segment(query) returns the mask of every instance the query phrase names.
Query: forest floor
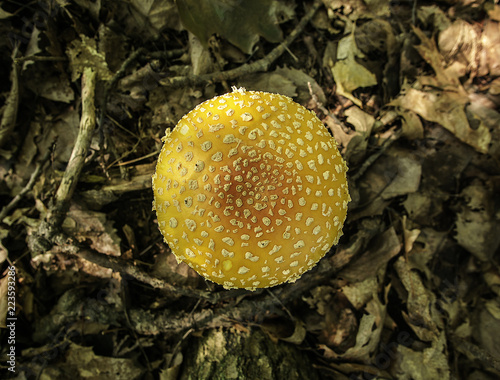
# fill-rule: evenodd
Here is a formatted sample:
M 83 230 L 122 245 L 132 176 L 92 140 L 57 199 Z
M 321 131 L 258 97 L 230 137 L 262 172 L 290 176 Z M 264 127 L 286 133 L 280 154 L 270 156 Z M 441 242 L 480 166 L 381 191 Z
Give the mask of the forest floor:
M 7 0 L 0 4 L 0 101 L 0 342 L 0 377 L 22 379 L 244 379 L 498 379 L 500 374 L 500 8 L 497 1 L 465 0 L 434 2 L 366 0 L 285 1 L 185 0 L 101 2 L 88 0 L 19 2 Z M 158 231 L 152 205 L 151 179 L 166 130 L 200 102 L 231 90 L 232 86 L 287 95 L 316 113 L 336 139 L 349 167 L 350 205 L 342 239 L 316 267 L 294 283 L 263 290 L 228 290 L 206 281 L 185 264 L 178 264 Z

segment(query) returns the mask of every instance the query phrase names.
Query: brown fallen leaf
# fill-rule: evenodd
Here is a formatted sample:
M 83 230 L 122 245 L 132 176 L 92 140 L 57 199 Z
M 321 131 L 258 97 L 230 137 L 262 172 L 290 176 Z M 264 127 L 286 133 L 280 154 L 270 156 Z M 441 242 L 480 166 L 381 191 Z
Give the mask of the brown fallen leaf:
M 491 190 L 478 181 L 474 183 L 462 190 L 461 195 L 465 202 L 460 211 L 457 212 L 456 231 L 456 239 L 460 245 L 469 251 L 478 259 L 484 261 L 490 261 L 500 245 L 500 235 L 496 232 L 500 230 L 500 219 L 495 211 L 494 200 L 494 196 Z
M 353 91 L 359 88 L 374 86 L 378 83 L 374 73 L 368 70 L 366 67 L 359 63 L 357 59 L 364 57 L 364 54 L 358 49 L 353 32 L 339 41 L 337 52 L 337 61 L 330 67 L 337 86 L 337 93 L 345 97 L 350 100 L 359 107 L 363 106 L 361 100 L 352 95 Z
M 475 130 L 469 126 L 469 120 L 465 111 L 465 107 L 469 100 L 466 94 L 454 91 L 455 90 L 445 91 L 432 89 L 426 90 L 420 90 L 413 88 L 407 86 L 401 96 L 392 102 L 391 105 L 401 107 L 414 112 L 427 120 L 438 124 L 452 133 L 460 140 L 470 145 L 480 152 L 484 153 L 488 152 L 489 145 L 491 141 L 491 135 L 488 128 L 481 122 Z
M 337 276 L 353 283 L 363 281 L 369 278 L 377 275 L 379 270 L 385 271 L 385 268 L 390 260 L 399 253 L 402 247 L 402 244 L 396 234 L 394 227 L 391 227 L 377 237 L 371 244 L 368 250 L 360 257 L 356 260 L 354 260 L 344 269 Z
M 91 248 L 104 254 L 115 256 L 121 256 L 120 244 L 121 240 L 118 236 L 112 222 L 107 219 L 106 214 L 88 210 L 73 204 L 70 208 L 66 218 L 63 223 L 63 231 L 81 241 L 89 240 Z
M 445 332 L 441 332 L 430 344 L 430 346 L 421 350 L 414 349 L 402 345 L 398 345 L 395 353 L 394 368 L 393 374 L 397 379 L 404 380 L 417 380 L 440 379 L 445 380 L 450 379 L 450 370 L 448 362 L 448 357 L 446 337 Z
M 394 266 L 403 285 L 406 290 L 407 294 L 406 298 L 407 312 L 402 312 L 403 316 L 410 327 L 421 340 L 429 342 L 438 338 L 442 327 L 442 323 L 441 316 L 436 307 L 436 296 L 431 290 L 426 287 L 418 273 L 412 269 L 404 257 L 399 257 Z
M 92 347 L 87 347 L 81 346 L 75 343 L 70 343 L 64 357 L 66 361 L 49 366 L 43 370 L 42 377 L 47 376 L 54 379 L 61 379 L 74 377 L 76 374 L 82 378 L 95 379 L 102 378 L 125 379 L 130 380 L 139 379 L 145 371 L 136 359 L 107 357 L 95 354 Z
M 365 155 L 368 144 L 368 140 L 371 134 L 375 119 L 374 117 L 356 106 L 352 106 L 344 112 L 347 118 L 346 121 L 354 127 L 355 133 L 349 133 L 350 140 L 345 153 L 345 157 L 347 161 L 356 163 L 361 161 Z
M 400 96 L 389 104 L 412 111 L 429 121 L 437 123 L 452 133 L 461 141 L 472 146 L 481 153 L 487 153 L 492 139 L 491 134 L 487 126 L 479 119 L 473 129 L 471 126 L 465 108 L 469 101 L 469 97 L 454 70 L 446 70 L 443 63 L 444 59 L 433 40 L 429 38 L 419 29 L 414 26 L 413 31 L 419 38 L 421 43 L 415 47 L 424 60 L 434 69 L 435 76 L 419 76 L 413 85 L 404 84 Z

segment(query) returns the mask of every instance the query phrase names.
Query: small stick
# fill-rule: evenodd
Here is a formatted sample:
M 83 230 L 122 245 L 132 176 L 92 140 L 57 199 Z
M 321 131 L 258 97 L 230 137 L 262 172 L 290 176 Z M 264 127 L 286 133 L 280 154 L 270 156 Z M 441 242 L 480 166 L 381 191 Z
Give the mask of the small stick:
M 19 101 L 18 65 L 15 57 L 18 51 L 18 46 L 16 45 L 12 53 L 12 60 L 13 60 L 11 72 L 11 87 L 3 108 L 3 114 L 0 121 L 0 147 L 6 143 L 8 138 L 13 131 L 16 124 Z
M 134 62 L 135 62 L 140 55 L 145 53 L 145 49 L 142 47 L 132 53 L 122 64 L 118 71 L 114 75 L 112 79 L 106 84 L 103 93 L 98 102 L 100 110 L 98 120 L 99 129 L 101 136 L 100 146 L 102 146 L 105 138 L 108 140 L 108 144 L 110 147 L 111 152 L 118 162 L 120 159 L 113 142 L 108 135 L 103 127 L 107 110 L 107 104 L 110 92 L 112 91 L 118 82 L 125 74 L 128 67 Z M 121 177 L 124 179 L 128 178 L 127 168 L 123 166 L 119 166 Z M 102 164 L 103 168 L 106 165 Z
M 74 192 L 86 158 L 96 124 L 95 104 L 96 72 L 91 68 L 85 68 L 82 77 L 82 113 L 80 121 L 80 127 L 76 141 L 66 169 L 58 189 L 55 195 L 53 204 L 49 211 L 47 218 L 48 224 L 52 227 L 59 226 L 62 222 L 69 206 L 69 202 Z
M 272 63 L 284 53 L 295 39 L 300 35 L 308 23 L 323 3 L 320 1 L 315 1 L 312 6 L 300 21 L 296 27 L 285 39 L 282 43 L 275 48 L 265 57 L 252 63 L 243 65 L 231 70 L 223 71 L 197 76 L 182 76 L 167 78 L 160 80 L 160 84 L 167 87 L 175 88 L 205 85 L 209 83 L 220 82 L 234 79 L 244 75 L 261 71 L 266 71 Z
M 132 262 L 98 253 L 92 249 L 74 244 L 71 238 L 62 233 L 58 233 L 53 236 L 53 240 L 57 245 L 52 248 L 52 252 L 56 252 L 79 257 L 102 267 L 111 269 L 122 274 L 122 275 L 131 277 L 138 281 L 148 285 L 156 289 L 162 290 L 172 296 L 179 296 L 202 299 L 214 304 L 224 299 L 231 298 L 243 292 L 237 291 L 212 292 L 205 290 L 178 287 L 167 282 L 159 278 L 153 277 L 141 269 Z
M 383 153 L 387 151 L 387 149 L 402 135 L 401 131 L 396 131 L 392 136 L 383 142 L 381 146 L 377 152 L 373 154 L 364 161 L 361 167 L 357 170 L 355 174 L 351 175 L 350 178 L 353 182 L 354 181 L 358 180 L 368 169 Z

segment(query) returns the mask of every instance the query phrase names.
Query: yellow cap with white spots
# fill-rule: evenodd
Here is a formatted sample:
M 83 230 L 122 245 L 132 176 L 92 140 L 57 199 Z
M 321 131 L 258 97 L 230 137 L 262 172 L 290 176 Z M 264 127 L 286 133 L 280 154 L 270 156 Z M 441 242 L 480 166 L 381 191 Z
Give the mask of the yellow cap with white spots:
M 204 277 L 227 288 L 244 288 L 254 290 L 297 280 L 303 273 L 313 267 L 340 238 L 350 199 L 346 178 L 347 167 L 336 146 L 336 142 L 315 114 L 284 95 L 233 89 L 233 92 L 205 101 L 183 117 L 172 131 L 167 131 L 153 178 L 154 204 L 161 233 L 179 261 L 185 262 Z

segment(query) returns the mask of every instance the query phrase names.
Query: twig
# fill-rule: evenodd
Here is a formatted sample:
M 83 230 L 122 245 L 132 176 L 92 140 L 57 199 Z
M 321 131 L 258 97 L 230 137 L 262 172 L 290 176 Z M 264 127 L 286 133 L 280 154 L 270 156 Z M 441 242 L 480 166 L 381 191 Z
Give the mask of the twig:
M 282 309 L 284 305 L 293 301 L 304 295 L 305 293 L 335 277 L 336 273 L 348 263 L 349 259 L 366 249 L 366 245 L 378 232 L 377 228 L 365 231 L 361 231 L 357 234 L 357 238 L 352 239 L 350 246 L 345 248 L 339 255 L 345 258 L 337 258 L 339 252 L 329 260 L 322 260 L 316 270 L 305 273 L 300 280 L 293 284 L 287 284 L 258 294 L 246 292 L 252 298 L 247 298 L 237 303 L 231 303 L 214 309 L 204 308 L 190 316 L 184 311 L 174 314 L 168 310 L 155 313 L 141 309 L 134 309 L 130 311 L 131 322 L 138 333 L 149 335 L 154 335 L 162 333 L 182 333 L 190 329 L 200 329 L 231 325 L 236 321 L 253 321 L 267 314 L 274 309 Z
M 64 233 L 59 233 L 52 238 L 58 245 L 51 250 L 55 252 L 77 256 L 98 265 L 131 277 L 140 282 L 147 284 L 156 289 L 163 290 L 171 295 L 202 299 L 214 304 L 226 299 L 244 295 L 255 296 L 261 299 L 264 292 L 253 292 L 240 289 L 226 290 L 219 292 L 215 292 L 191 288 L 177 287 L 161 279 L 151 276 L 132 263 L 116 257 L 107 256 L 96 252 L 89 248 L 85 248 L 74 244 Z M 253 306 L 254 315 L 258 311 L 264 311 L 272 305 L 283 305 L 298 297 L 308 290 L 317 286 L 330 278 L 349 262 L 348 258 L 355 255 L 365 247 L 361 242 L 369 241 L 377 233 L 377 229 L 366 231 L 360 231 L 357 238 L 352 239 L 353 243 L 342 252 L 336 254 L 329 260 L 323 260 L 315 271 L 304 274 L 301 281 L 270 290 L 274 294 L 265 296 L 271 299 L 261 304 L 259 300 L 258 310 Z M 191 317 L 187 316 L 178 331 L 193 327 L 205 319 L 205 311 L 200 311 Z M 178 328 L 167 325 L 163 331 Z M 238 320 L 242 320 L 243 316 L 238 313 Z
M 181 296 L 202 299 L 212 303 L 220 302 L 220 300 L 234 296 L 234 292 L 230 294 L 224 294 L 228 292 L 216 293 L 198 289 L 177 287 L 161 279 L 153 277 L 136 266 L 132 263 L 116 257 L 107 256 L 96 252 L 89 248 L 82 247 L 75 244 L 64 234 L 60 233 L 54 235 L 53 240 L 58 243 L 57 246 L 52 248 L 52 251 L 76 256 L 89 261 L 102 267 L 111 269 L 114 271 L 133 278 L 138 281 L 151 286 L 156 289 L 162 290 L 172 296 Z
M 397 140 L 398 140 L 402 133 L 401 130 L 397 130 L 391 138 L 386 139 L 382 144 L 378 151 L 366 159 L 363 163 L 361 167 L 357 170 L 355 174 L 351 175 L 350 178 L 353 182 L 360 178 L 373 163 Z
M 82 112 L 79 131 L 67 166 L 58 189 L 53 199 L 46 217 L 40 224 L 37 233 L 28 236 L 28 245 L 33 256 L 42 253 L 49 249 L 54 243 L 53 237 L 63 221 L 69 207 L 69 203 L 75 189 L 85 161 L 95 127 L 95 100 L 96 72 L 91 68 L 86 67 L 82 76 Z
M 67 61 L 68 59 L 67 57 L 51 56 L 42 56 L 30 55 L 32 56 L 20 57 L 15 59 L 16 64 L 17 63 L 21 63 L 29 61 L 49 62 L 58 61 Z
M 318 97 L 314 92 L 312 88 L 311 82 L 307 82 L 308 86 L 309 93 L 313 101 L 318 109 L 322 111 L 325 116 L 328 116 L 332 118 L 335 122 L 337 124 L 345 129 L 345 127 L 344 123 L 337 118 L 337 116 L 332 113 L 319 101 Z
M 119 69 L 115 74 L 111 80 L 106 86 L 105 93 L 105 101 L 106 101 L 110 91 L 114 88 L 119 79 L 121 79 L 125 74 L 128 67 L 134 62 L 135 62 L 139 55 L 144 54 L 145 49 L 141 47 L 135 51 L 124 61 Z
M 189 317 L 184 310 L 173 316 L 168 310 L 153 314 L 140 309 L 135 309 L 130 312 L 131 321 L 137 332 L 147 335 L 155 335 L 161 333 L 182 333 L 192 328 L 199 329 L 209 328 L 224 326 L 231 324 L 235 321 L 248 321 L 253 320 L 258 316 L 262 316 L 275 308 L 281 309 L 284 303 L 291 302 L 316 286 L 327 278 L 331 278 L 338 268 L 329 267 L 328 270 L 321 272 L 317 278 L 318 272 L 306 276 L 298 282 L 294 284 L 290 284 L 276 290 L 269 291 L 273 294 L 267 293 L 263 293 L 259 296 L 244 300 L 235 305 L 231 304 L 214 309 L 204 308 Z
M 173 349 L 169 357 L 167 357 L 164 367 L 165 369 L 169 369 L 170 368 L 173 361 L 180 350 L 181 346 L 181 345 L 194 330 L 193 329 L 189 329 L 179 340 Z
M 18 203 L 24 196 L 26 194 L 33 188 L 38 178 L 42 172 L 43 167 L 45 163 L 49 158 L 52 152 L 50 147 L 44 154 L 41 158 L 37 164 L 35 169 L 31 175 L 29 180 L 25 187 L 10 201 L 10 203 L 5 206 L 0 213 L 0 222 L 10 213 L 10 211 L 14 209 Z
M 177 88 L 191 86 L 201 86 L 209 83 L 220 82 L 228 80 L 232 80 L 241 76 L 261 71 L 266 71 L 272 63 L 284 53 L 292 42 L 300 35 L 308 23 L 322 4 L 322 1 L 315 1 L 311 7 L 297 25 L 295 29 L 288 35 L 282 43 L 275 48 L 265 57 L 252 63 L 243 65 L 237 68 L 231 70 L 223 71 L 197 76 L 184 76 L 161 79 L 160 84 L 167 87 Z
M 58 250 L 66 253 L 70 253 L 84 259 L 103 267 L 112 269 L 113 270 L 132 277 L 141 282 L 147 284 L 156 289 L 162 290 L 174 296 L 188 296 L 194 298 L 200 298 L 210 300 L 214 297 L 209 292 L 200 290 L 177 287 L 163 280 L 151 276 L 139 268 L 121 259 L 114 257 L 106 256 L 97 253 L 89 249 L 81 249 L 68 244 L 62 247 L 58 247 Z
M 49 211 L 47 220 L 51 226 L 59 226 L 62 222 L 69 206 L 69 202 L 74 192 L 85 161 L 95 127 L 96 123 L 95 106 L 96 72 L 91 68 L 85 68 L 82 77 L 82 113 L 80 121 L 80 126 L 76 141 L 60 185 L 55 195 L 53 205 Z
M 127 69 L 139 56 L 145 52 L 145 48 L 139 48 L 130 55 L 122 64 L 118 71 L 114 75 L 112 79 L 106 84 L 102 95 L 98 103 L 100 110 L 98 120 L 99 129 L 101 136 L 100 146 L 102 146 L 105 137 L 110 147 L 111 152 L 118 162 L 120 159 L 113 142 L 109 137 L 103 127 L 105 117 L 107 110 L 107 104 L 109 95 L 119 81 L 125 74 Z M 122 178 L 127 178 L 128 176 L 127 168 L 123 166 L 119 166 L 120 172 Z M 102 167 L 107 167 L 103 163 Z
M 0 147 L 3 146 L 14 129 L 16 123 L 18 107 L 19 97 L 18 72 L 18 65 L 15 58 L 18 50 L 18 46 L 16 45 L 12 53 L 12 60 L 13 60 L 11 72 L 11 88 L 8 96 L 5 102 L 3 113 L 0 124 Z
M 129 165 L 146 159 L 152 157 L 156 157 L 160 152 L 160 150 L 159 149 L 140 157 L 133 159 L 129 161 L 119 163 L 118 166 L 127 165 Z M 124 158 L 123 156 L 122 158 Z
M 499 360 L 484 349 L 465 339 L 459 337 L 453 334 L 450 334 L 449 338 L 455 349 L 468 357 L 481 362 L 487 367 L 495 369 L 496 371 L 500 371 L 500 360 Z
M 153 370 L 147 354 L 146 353 L 140 339 L 139 338 L 136 331 L 134 330 L 129 317 L 127 309 L 127 301 L 125 298 L 124 284 L 121 282 L 122 287 L 122 291 L 120 292 L 122 297 L 122 301 L 124 306 L 123 311 L 125 318 L 127 324 L 130 330 L 131 330 L 137 344 L 142 354 L 147 367 L 149 373 L 151 373 Z
M 59 233 L 56 238 L 59 244 L 56 249 L 63 253 L 78 256 L 97 264 L 114 270 L 148 284 L 158 289 L 164 289 L 172 295 L 184 296 L 204 300 L 216 305 L 212 308 L 204 308 L 192 314 L 182 310 L 175 314 L 169 309 L 161 311 L 151 311 L 140 308 L 129 310 L 128 315 L 132 328 L 140 334 L 151 335 L 166 333 L 182 334 L 191 329 L 203 329 L 234 324 L 234 321 L 254 321 L 270 313 L 281 311 L 283 306 L 302 296 L 308 291 L 332 279 L 339 270 L 349 263 L 350 259 L 366 249 L 366 244 L 380 231 L 375 228 L 359 231 L 350 241 L 350 245 L 337 252 L 332 258 L 321 261 L 315 270 L 304 274 L 300 280 L 293 284 L 289 284 L 271 289 L 267 292 L 253 292 L 239 289 L 217 292 L 213 292 L 189 288 L 178 288 L 161 280 L 150 276 L 129 262 L 120 259 L 99 254 L 89 249 L 83 249 L 70 243 L 67 237 Z M 105 308 L 109 307 L 109 313 L 113 314 L 115 310 L 113 305 L 100 305 L 106 314 Z M 69 324 L 74 317 L 68 313 L 64 323 Z M 224 303 L 219 303 L 225 299 L 238 299 L 238 302 Z M 86 308 L 92 308 L 91 301 L 82 301 Z
M 417 5 L 418 1 L 417 0 L 413 0 L 412 10 L 412 14 L 411 19 L 412 25 L 416 25 L 417 13 Z
M 164 51 L 159 51 L 147 53 L 149 57 L 155 59 L 170 59 L 182 56 L 187 50 L 183 48 L 178 48 L 180 49 L 175 49 Z

